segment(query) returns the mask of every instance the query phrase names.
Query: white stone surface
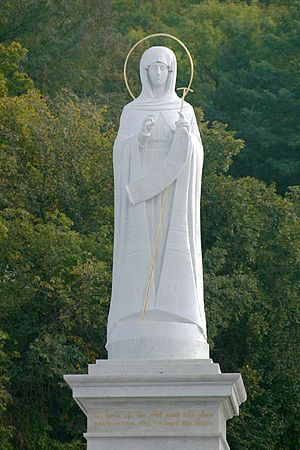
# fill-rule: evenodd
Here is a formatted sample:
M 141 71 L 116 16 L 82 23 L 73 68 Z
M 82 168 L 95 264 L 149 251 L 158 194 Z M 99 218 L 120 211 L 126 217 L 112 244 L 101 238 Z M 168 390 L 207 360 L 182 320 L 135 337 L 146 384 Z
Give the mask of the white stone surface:
M 113 341 L 107 347 L 109 354 L 109 359 L 121 359 L 125 360 L 146 359 L 152 358 L 157 360 L 160 359 L 209 359 L 209 347 L 205 338 L 201 333 L 198 326 L 193 324 L 170 322 L 161 322 L 150 320 L 144 321 L 138 320 L 129 322 L 120 322 L 113 332 Z
M 88 450 L 180 450 L 184 449 L 217 450 L 229 449 L 226 439 L 226 421 L 239 413 L 239 406 L 247 398 L 240 374 L 232 374 L 220 373 L 219 365 L 209 360 L 194 360 L 160 360 L 129 361 L 99 360 L 95 365 L 89 365 L 88 375 L 66 375 L 65 379 L 72 389 L 74 398 L 87 417 L 87 430 L 86 437 Z
M 113 149 L 114 170 L 115 216 L 112 296 L 108 320 L 107 350 L 109 359 L 126 358 L 142 359 L 149 358 L 149 351 L 152 359 L 208 358 L 208 352 L 204 306 L 200 227 L 200 197 L 203 160 L 203 147 L 193 107 L 185 101 L 180 116 L 181 99 L 176 93 L 177 60 L 173 51 L 166 47 L 150 47 L 142 56 L 140 63 L 141 93 L 135 100 L 124 107 L 120 120 L 120 125 Z M 160 346 L 155 343 L 159 332 Z M 164 204 L 165 191 L 169 191 Z M 156 241 L 158 229 L 161 233 Z

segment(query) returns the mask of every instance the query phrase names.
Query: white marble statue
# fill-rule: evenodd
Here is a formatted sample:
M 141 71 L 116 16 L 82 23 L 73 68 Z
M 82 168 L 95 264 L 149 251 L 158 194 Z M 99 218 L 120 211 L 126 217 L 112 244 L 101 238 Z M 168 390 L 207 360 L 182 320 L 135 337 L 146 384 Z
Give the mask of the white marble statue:
M 177 64 L 175 54 L 168 47 L 154 46 L 145 51 L 140 62 L 140 76 L 142 84 L 142 92 L 136 99 L 124 107 L 120 120 L 120 125 L 113 152 L 115 197 L 115 223 L 112 296 L 108 322 L 107 350 L 109 359 L 174 359 L 209 358 L 206 339 L 206 326 L 203 297 L 203 285 L 200 226 L 200 197 L 203 149 L 193 107 L 184 100 L 182 114 L 178 114 L 181 102 L 175 91 Z M 160 225 L 160 232 L 156 247 L 157 232 Z

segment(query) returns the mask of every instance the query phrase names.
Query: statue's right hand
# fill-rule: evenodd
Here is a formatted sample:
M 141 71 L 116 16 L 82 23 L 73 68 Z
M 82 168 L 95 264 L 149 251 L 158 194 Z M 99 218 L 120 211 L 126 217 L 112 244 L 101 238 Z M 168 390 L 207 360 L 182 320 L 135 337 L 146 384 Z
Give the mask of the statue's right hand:
M 140 148 L 144 148 L 147 147 L 148 140 L 151 133 L 153 127 L 157 119 L 158 118 L 152 115 L 153 116 L 149 116 L 145 119 L 144 120 L 140 131 L 138 137 Z
M 147 136 L 150 136 L 152 129 L 157 119 L 154 115 L 152 115 L 148 117 L 143 121 L 141 133 Z

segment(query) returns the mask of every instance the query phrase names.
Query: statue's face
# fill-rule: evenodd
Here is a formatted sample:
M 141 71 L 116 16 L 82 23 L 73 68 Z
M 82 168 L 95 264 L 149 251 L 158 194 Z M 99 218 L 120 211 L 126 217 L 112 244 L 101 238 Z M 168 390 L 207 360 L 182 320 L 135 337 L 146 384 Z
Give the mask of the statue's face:
M 148 72 L 149 76 L 152 86 L 157 87 L 164 86 L 166 83 L 168 77 L 169 71 L 167 65 L 161 62 L 155 62 L 150 65 L 149 68 Z

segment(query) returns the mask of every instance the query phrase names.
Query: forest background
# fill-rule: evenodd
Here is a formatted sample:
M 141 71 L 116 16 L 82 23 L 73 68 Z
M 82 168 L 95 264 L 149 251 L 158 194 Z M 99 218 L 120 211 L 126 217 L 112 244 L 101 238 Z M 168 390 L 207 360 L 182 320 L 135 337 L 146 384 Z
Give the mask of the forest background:
M 299 355 L 300 151 L 299 115 L 300 109 L 300 7 L 299 0 L 224 1 L 218 0 L 196 1 L 175 0 L 151 1 L 125 0 L 1 0 L 0 5 L 0 373 L 0 449 L 5 450 L 67 450 L 84 449 L 85 420 L 62 377 L 67 373 L 83 373 L 96 358 L 105 358 L 106 320 L 110 298 L 113 231 L 113 193 L 112 148 L 122 107 L 130 101 L 124 86 L 122 70 L 125 56 L 135 42 L 147 34 L 158 32 L 171 33 L 183 40 L 192 53 L 195 63 L 194 92 L 187 99 L 196 109 L 205 150 L 202 204 L 202 234 L 208 334 L 212 357 L 225 371 L 242 373 L 249 396 L 238 417 L 229 422 L 228 439 L 232 450 L 296 450 L 299 440 L 298 402 L 299 398 L 299 379 L 297 375 Z M 188 61 L 178 45 L 167 39 L 162 42 L 176 51 L 179 67 L 178 86 L 186 85 L 189 75 Z M 144 47 L 135 52 L 129 68 L 129 77 L 135 93 L 139 93 L 138 62 Z M 153 40 L 151 46 L 163 43 Z

